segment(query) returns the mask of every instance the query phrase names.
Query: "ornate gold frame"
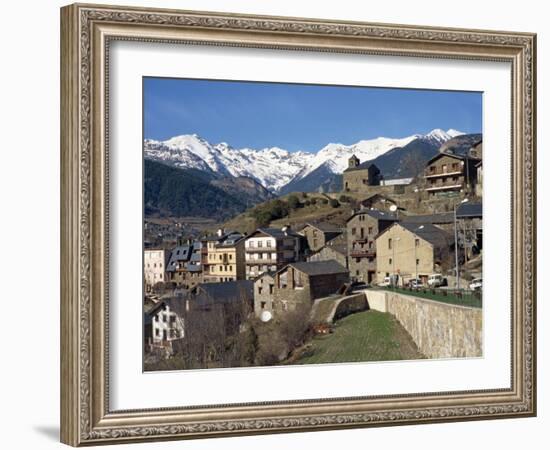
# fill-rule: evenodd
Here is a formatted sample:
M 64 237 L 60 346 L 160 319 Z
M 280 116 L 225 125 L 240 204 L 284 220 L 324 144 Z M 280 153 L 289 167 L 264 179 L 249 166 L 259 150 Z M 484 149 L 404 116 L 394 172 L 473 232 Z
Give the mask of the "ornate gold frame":
M 61 9 L 61 226 L 61 323 L 61 441 L 74 446 L 138 441 L 316 430 L 511 417 L 532 416 L 536 413 L 535 266 L 536 231 L 535 190 L 535 63 L 536 38 L 534 34 L 303 19 L 76 4 Z M 507 61 L 512 65 L 512 261 L 512 384 L 509 389 L 404 395 L 380 397 L 301 401 L 135 411 L 110 411 L 108 399 L 107 270 L 107 140 L 108 126 L 106 65 L 108 61 L 109 42 L 116 39 L 303 50 L 425 57 Z

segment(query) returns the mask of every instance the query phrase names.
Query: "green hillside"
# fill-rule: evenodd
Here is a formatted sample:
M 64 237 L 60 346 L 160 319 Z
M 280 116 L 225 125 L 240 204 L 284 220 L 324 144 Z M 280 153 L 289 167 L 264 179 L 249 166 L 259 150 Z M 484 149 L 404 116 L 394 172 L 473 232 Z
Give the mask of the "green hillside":
M 247 206 L 246 202 L 211 184 L 213 177 L 204 172 L 191 169 L 181 169 L 167 166 L 163 164 L 149 160 L 144 160 L 144 198 L 145 216 L 189 216 L 211 218 L 229 218 L 245 210 Z
M 310 364 L 402 360 L 420 359 L 425 357 L 418 350 L 413 340 L 407 332 L 391 314 L 372 310 L 364 312 L 353 314 L 337 322 L 333 333 L 328 335 L 315 337 L 312 341 L 310 347 L 306 349 L 299 359 L 292 362 L 292 364 Z

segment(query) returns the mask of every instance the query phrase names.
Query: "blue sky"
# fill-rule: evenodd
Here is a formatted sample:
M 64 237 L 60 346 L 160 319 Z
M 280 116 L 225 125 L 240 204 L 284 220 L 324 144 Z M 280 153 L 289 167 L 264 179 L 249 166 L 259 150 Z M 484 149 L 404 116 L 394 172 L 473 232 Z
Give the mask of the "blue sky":
M 372 139 L 380 136 L 398 138 L 417 133 L 426 133 L 435 128 L 447 129 L 452 128 L 469 133 L 482 132 L 482 94 L 478 92 L 464 92 L 291 84 L 156 78 L 143 79 L 144 107 L 144 138 L 164 140 L 177 135 L 196 133 L 212 143 L 226 142 L 237 148 L 245 147 L 260 148 L 276 146 L 292 151 L 302 150 L 316 151 L 332 141 L 350 145 L 362 139 Z

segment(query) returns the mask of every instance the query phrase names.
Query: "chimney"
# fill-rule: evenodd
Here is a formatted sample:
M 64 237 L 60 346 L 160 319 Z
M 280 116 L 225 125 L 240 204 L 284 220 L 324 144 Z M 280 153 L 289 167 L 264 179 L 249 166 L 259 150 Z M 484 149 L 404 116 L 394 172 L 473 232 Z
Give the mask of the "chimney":
M 225 229 L 221 228 L 217 230 L 217 236 L 219 237 L 223 236 L 224 232 L 224 230 Z
M 288 225 L 283 226 L 281 230 L 286 236 L 291 229 L 291 226 L 287 224 Z

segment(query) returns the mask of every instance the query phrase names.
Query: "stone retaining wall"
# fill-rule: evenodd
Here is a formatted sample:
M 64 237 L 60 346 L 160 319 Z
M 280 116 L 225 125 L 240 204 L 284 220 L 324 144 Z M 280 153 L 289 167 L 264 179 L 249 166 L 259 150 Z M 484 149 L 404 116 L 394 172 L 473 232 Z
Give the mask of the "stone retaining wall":
M 381 311 L 390 313 L 395 316 L 412 337 L 419 349 L 427 358 L 482 357 L 482 309 L 453 305 L 392 292 L 369 290 L 365 292 L 370 308 Z

